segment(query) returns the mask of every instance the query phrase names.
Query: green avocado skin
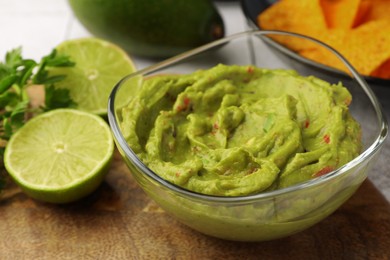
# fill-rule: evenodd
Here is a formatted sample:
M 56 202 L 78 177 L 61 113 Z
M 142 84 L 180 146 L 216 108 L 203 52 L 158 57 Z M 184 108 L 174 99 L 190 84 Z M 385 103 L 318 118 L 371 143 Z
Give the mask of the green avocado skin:
M 76 17 L 87 30 L 92 34 L 96 36 L 110 41 L 116 44 L 132 55 L 154 58 L 166 58 L 223 37 L 225 33 L 223 20 L 218 11 L 211 0 L 67 0 Z

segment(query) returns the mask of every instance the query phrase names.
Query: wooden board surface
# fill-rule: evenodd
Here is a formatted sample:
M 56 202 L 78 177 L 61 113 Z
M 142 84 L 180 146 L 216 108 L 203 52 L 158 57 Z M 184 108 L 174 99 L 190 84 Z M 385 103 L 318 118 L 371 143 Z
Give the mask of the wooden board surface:
M 54 205 L 38 202 L 28 198 L 11 181 L 0 200 L 0 259 L 154 259 L 158 258 L 173 259 L 341 259 L 390 259 L 390 205 L 370 181 L 366 181 L 357 192 L 345 205 L 319 224 L 305 231 L 287 238 L 266 242 L 250 243 L 226 241 L 203 235 L 186 227 L 168 215 L 146 196 L 136 183 L 117 152 L 114 162 L 103 184 L 93 194 L 82 200 L 68 205 Z

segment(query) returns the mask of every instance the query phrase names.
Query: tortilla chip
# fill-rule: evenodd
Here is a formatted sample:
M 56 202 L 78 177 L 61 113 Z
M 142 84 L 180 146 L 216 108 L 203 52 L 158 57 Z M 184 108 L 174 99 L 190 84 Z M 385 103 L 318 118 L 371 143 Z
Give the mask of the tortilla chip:
M 365 17 L 364 22 L 374 21 L 375 20 L 390 20 L 390 1 L 388 0 L 367 0 L 365 1 L 370 1 L 371 7 L 368 13 Z
M 383 68 L 379 69 L 390 57 L 390 34 L 382 28 L 390 28 L 390 22 L 384 21 L 373 21 L 360 26 L 353 30 L 348 31 L 330 30 L 328 34 L 322 35 L 320 40 L 334 48 L 350 62 L 358 72 L 364 75 L 371 75 L 377 70 L 376 75 L 384 75 L 386 73 L 382 71 L 388 68 L 385 64 Z M 325 65 L 330 66 L 343 71 L 347 71 L 346 66 L 326 49 L 318 47 L 314 49 L 301 50 L 299 53 L 305 57 L 316 61 Z
M 372 7 L 372 1 L 370 0 L 361 0 L 358 11 L 357 13 L 352 27 L 354 28 L 366 22 L 368 15 L 371 11 Z
M 336 47 L 352 64 L 362 75 L 369 75 L 379 67 L 383 63 L 390 58 L 390 35 L 389 31 L 390 27 L 390 21 L 382 20 L 367 22 L 350 32 L 348 37 L 345 37 L 344 45 Z M 383 28 L 389 28 L 387 30 Z
M 374 76 L 389 79 L 390 68 L 390 0 L 292 0 L 280 0 L 258 16 L 258 22 L 261 29 L 276 30 L 293 32 L 313 37 L 331 46 L 344 56 L 356 69 L 360 73 L 366 76 Z M 327 50 L 317 45 L 301 39 L 293 39 L 284 36 L 273 38 L 304 57 L 347 72 L 346 66 Z
M 358 12 L 361 0 L 320 0 L 320 4 L 323 10 L 325 19 L 328 27 L 331 28 L 338 28 L 347 29 L 352 28 L 353 25 Z
M 318 35 L 319 33 L 327 28 L 325 20 L 322 14 L 322 10 L 318 0 L 284 0 L 282 1 L 278 1 L 263 12 L 258 17 L 258 23 L 261 28 L 267 30 L 276 30 L 287 31 L 310 36 Z M 287 45 L 290 48 L 297 51 L 303 49 L 308 48 L 305 43 L 295 38 L 292 42 L 290 38 L 282 37 L 277 37 L 280 42 Z M 312 44 L 306 41 L 306 43 Z
M 310 34 L 319 30 L 328 28 L 322 14 L 322 10 L 318 0 L 302 0 L 298 1 L 294 0 L 284 0 L 277 2 L 261 13 L 258 19 L 259 24 L 262 29 L 276 29 L 289 31 L 294 30 L 300 33 L 308 32 Z M 275 17 L 282 18 L 280 19 L 275 19 Z
M 380 78 L 385 79 L 390 79 L 390 57 L 389 59 L 379 66 L 376 70 L 371 73 L 371 76 Z
M 345 67 L 342 62 L 333 55 L 329 55 L 329 51 L 326 50 L 322 48 L 315 48 L 317 49 L 313 49 L 303 50 L 298 53 L 307 59 L 320 63 L 329 67 L 335 68 L 342 71 L 345 71 Z
M 316 45 L 315 48 L 312 48 L 299 51 L 299 54 L 307 58 L 330 67 L 333 67 L 337 69 L 342 71 L 346 71 L 348 69 L 345 65 L 341 60 L 331 53 L 330 49 Z M 333 30 L 324 31 L 318 35 L 318 40 L 319 40 L 333 48 L 336 49 L 340 46 L 343 46 L 345 39 L 348 35 L 345 30 L 337 29 L 331 29 Z

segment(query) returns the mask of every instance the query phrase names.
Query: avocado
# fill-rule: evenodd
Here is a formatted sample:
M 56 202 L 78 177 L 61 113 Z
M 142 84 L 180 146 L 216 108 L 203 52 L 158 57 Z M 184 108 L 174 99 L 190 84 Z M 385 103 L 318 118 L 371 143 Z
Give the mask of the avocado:
M 67 0 L 76 17 L 85 28 L 92 34 L 103 39 L 110 41 L 120 46 L 130 54 L 146 57 L 155 58 L 166 58 L 223 37 L 225 33 L 223 20 L 215 6 L 211 0 L 96 0 Z

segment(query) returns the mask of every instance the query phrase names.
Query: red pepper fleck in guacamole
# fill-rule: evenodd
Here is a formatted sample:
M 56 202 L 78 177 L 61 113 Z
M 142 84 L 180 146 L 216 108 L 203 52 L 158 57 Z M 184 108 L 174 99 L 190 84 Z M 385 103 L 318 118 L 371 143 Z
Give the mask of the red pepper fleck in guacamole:
M 351 160 L 358 155 L 361 149 L 361 130 L 359 124 L 352 117 L 348 109 L 352 99 L 351 95 L 346 88 L 339 84 L 334 85 L 313 76 L 304 77 L 291 70 L 277 70 L 263 69 L 252 66 L 222 65 L 184 75 L 162 75 L 146 79 L 140 91 L 122 112 L 123 120 L 121 124 L 124 136 L 132 149 L 148 167 L 167 181 L 192 191 L 209 195 L 228 196 L 243 196 L 286 187 L 326 174 Z

